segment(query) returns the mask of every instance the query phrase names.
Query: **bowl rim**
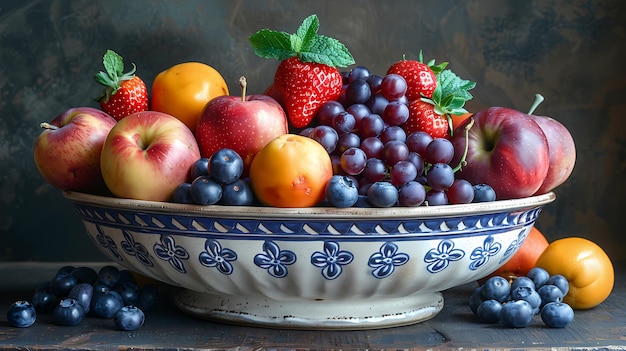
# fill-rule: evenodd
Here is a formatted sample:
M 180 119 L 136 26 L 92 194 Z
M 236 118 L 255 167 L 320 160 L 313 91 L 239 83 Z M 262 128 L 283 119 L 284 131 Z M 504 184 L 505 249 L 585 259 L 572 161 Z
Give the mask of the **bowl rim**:
M 283 208 L 264 206 L 249 206 L 199 205 L 129 199 L 83 193 L 74 191 L 63 191 L 63 196 L 72 202 L 101 207 L 112 208 L 123 210 L 146 211 L 190 216 L 199 215 L 205 217 L 234 218 L 248 218 L 281 219 L 290 218 L 307 219 L 361 219 L 384 218 L 390 219 L 407 218 L 438 218 L 506 212 L 510 212 L 540 207 L 555 201 L 556 197 L 554 192 L 518 199 L 499 200 L 488 202 L 453 205 L 406 207 L 374 208 L 353 207 L 347 208 L 325 207 Z

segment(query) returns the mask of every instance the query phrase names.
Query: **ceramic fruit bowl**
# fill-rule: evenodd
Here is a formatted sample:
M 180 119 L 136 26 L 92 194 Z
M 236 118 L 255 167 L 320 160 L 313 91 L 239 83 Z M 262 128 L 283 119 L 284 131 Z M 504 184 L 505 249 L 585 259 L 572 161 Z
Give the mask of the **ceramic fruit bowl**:
M 100 250 L 114 261 L 128 269 L 181 288 L 174 301 L 182 311 L 198 317 L 230 323 L 280 328 L 307 329 L 371 329 L 413 324 L 433 318 L 442 309 L 444 301 L 441 291 L 482 278 L 503 265 L 520 247 L 544 206 L 556 199 L 553 193 L 528 198 L 464 205 L 380 208 L 297 208 L 202 206 L 112 198 L 65 191 L 64 196 L 73 202 L 91 239 Z

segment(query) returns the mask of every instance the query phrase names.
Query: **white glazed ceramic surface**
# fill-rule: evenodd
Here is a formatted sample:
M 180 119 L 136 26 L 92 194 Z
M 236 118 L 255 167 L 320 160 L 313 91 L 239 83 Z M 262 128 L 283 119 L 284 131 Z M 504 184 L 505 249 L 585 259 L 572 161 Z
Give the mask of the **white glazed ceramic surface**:
M 522 244 L 544 205 L 555 200 L 553 193 L 528 198 L 476 204 L 407 208 L 293 208 L 201 206 L 119 199 L 65 191 L 64 196 L 74 203 L 90 237 L 102 252 L 124 267 L 169 284 L 183 288 L 175 300 L 180 309 L 195 316 L 232 323 L 283 328 L 324 329 L 368 329 L 411 324 L 433 318 L 444 306 L 441 291 L 484 277 L 505 263 Z

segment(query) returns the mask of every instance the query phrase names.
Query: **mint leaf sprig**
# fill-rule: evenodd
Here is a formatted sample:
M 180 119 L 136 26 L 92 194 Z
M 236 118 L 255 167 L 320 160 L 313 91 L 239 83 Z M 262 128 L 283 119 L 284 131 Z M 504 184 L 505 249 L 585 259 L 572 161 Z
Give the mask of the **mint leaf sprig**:
M 319 28 L 319 18 L 314 14 L 306 18 L 299 27 L 296 32 L 292 34 L 281 31 L 277 31 L 268 29 L 263 29 L 250 36 L 249 40 L 252 45 L 256 55 L 265 58 L 270 58 L 284 60 L 296 56 L 303 62 L 319 63 L 334 67 L 346 67 L 355 63 L 354 59 L 345 45 L 333 38 L 321 35 L 317 33 Z

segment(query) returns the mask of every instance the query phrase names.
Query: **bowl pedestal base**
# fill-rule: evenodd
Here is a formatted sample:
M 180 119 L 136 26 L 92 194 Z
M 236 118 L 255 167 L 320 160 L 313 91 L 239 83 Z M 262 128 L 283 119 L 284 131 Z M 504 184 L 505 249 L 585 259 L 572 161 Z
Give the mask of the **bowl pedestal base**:
M 414 324 L 431 319 L 441 311 L 444 302 L 442 294 L 438 292 L 422 293 L 405 297 L 380 297 L 357 300 L 343 301 L 312 300 L 278 301 L 262 297 L 220 295 L 184 290 L 175 296 L 175 305 L 184 312 L 196 317 L 233 324 L 285 329 L 338 330 L 376 329 Z

